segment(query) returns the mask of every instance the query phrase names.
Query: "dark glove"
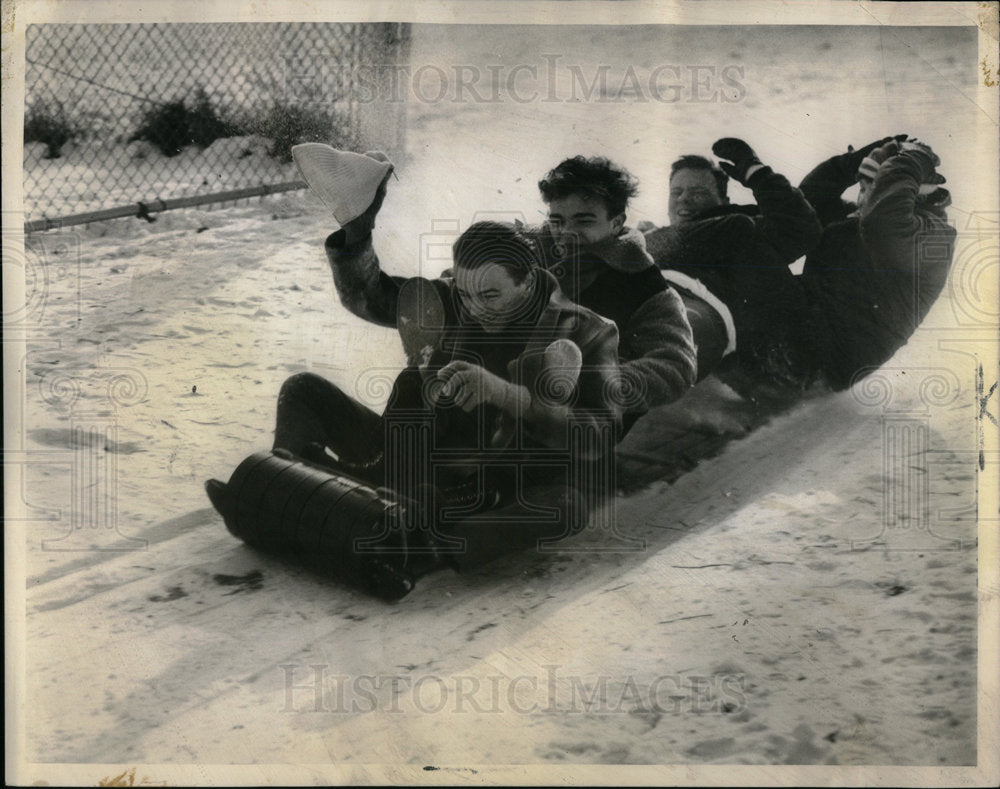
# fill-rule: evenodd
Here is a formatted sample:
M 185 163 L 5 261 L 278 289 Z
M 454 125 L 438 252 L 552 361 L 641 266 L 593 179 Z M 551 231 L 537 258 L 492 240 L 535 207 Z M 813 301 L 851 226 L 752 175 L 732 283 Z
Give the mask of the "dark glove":
M 735 138 L 722 138 L 715 142 L 712 148 L 713 153 L 721 160 L 730 160 L 719 162 L 719 167 L 729 176 L 745 186 L 749 175 L 748 171 L 755 166 L 759 166 L 763 164 L 749 145 L 741 139 Z
M 919 149 L 925 151 L 935 159 L 935 165 L 940 164 L 940 160 L 929 145 L 914 137 L 908 137 L 904 140 L 899 141 L 899 151 Z
M 920 170 L 919 180 L 921 184 L 930 185 L 939 185 L 946 182 L 945 177 L 936 172 L 936 167 L 940 164 L 940 160 L 936 153 L 926 144 L 914 138 L 908 138 L 902 141 L 896 138 L 883 145 L 870 154 L 877 162 L 884 162 L 900 154 L 904 154 L 919 166 Z
M 853 146 L 849 145 L 846 153 L 842 157 L 845 166 L 845 170 L 849 170 L 852 174 L 856 173 L 864 158 L 870 155 L 877 149 L 890 144 L 897 144 L 907 139 L 908 134 L 897 134 L 899 135 L 885 137 L 870 143 L 861 148 L 856 150 Z
M 372 202 L 365 212 L 344 225 L 342 229 L 345 231 L 345 245 L 351 246 L 363 241 L 370 235 L 375 223 L 375 218 L 381 207 L 387 192 L 387 182 L 394 172 L 391 166 L 380 184 Z M 368 151 L 365 155 L 377 160 L 387 162 L 389 161 L 385 154 L 379 151 Z
M 936 180 L 937 175 L 934 168 L 940 165 L 940 159 L 930 146 L 915 138 L 910 138 L 899 143 L 899 153 L 909 152 L 916 153 L 923 171 L 922 183 L 944 183 L 944 180 Z

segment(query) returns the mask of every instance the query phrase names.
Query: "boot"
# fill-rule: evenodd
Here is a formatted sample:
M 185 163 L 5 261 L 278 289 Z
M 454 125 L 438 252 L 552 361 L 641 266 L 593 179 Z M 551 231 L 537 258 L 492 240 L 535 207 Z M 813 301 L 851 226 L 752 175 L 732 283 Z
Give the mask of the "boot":
M 447 360 L 442 354 L 442 343 L 448 318 L 444 302 L 433 283 L 423 277 L 414 277 L 406 281 L 400 289 L 397 304 L 397 326 L 407 358 L 408 366 L 415 367 L 425 376 L 434 372 L 436 367 L 444 364 Z
M 205 482 L 206 492 L 213 506 L 216 510 L 225 520 L 232 516 L 235 505 L 235 501 L 231 497 L 229 489 L 227 485 L 219 480 L 215 479 L 210 479 Z

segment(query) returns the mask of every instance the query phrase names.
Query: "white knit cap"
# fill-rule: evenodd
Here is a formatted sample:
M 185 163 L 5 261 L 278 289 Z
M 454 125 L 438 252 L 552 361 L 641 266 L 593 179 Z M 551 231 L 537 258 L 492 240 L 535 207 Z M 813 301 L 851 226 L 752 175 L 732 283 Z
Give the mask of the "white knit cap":
M 392 164 L 382 152 L 370 152 L 364 155 L 336 149 L 323 143 L 303 143 L 292 147 L 291 152 L 297 168 L 313 193 L 332 211 L 335 219 L 342 226 L 363 213 L 371 204 L 382 181 L 393 168 Z

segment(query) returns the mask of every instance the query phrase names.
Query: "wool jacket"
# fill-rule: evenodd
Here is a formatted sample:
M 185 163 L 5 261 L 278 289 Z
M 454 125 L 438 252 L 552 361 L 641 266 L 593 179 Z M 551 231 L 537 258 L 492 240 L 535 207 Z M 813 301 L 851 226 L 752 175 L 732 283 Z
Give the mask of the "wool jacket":
M 776 347 L 787 342 L 802 321 L 803 305 L 798 285 L 788 266 L 818 242 L 822 229 L 813 208 L 802 193 L 769 167 L 762 167 L 751 176 L 748 182 L 758 206 L 720 206 L 705 213 L 695 221 L 654 230 L 646 234 L 647 247 L 659 268 L 675 270 L 700 281 L 729 308 L 736 330 L 736 352 L 741 361 L 753 367 L 775 354 Z
M 567 449 L 568 425 L 592 435 L 610 433 L 611 440 L 600 445 L 594 444 L 582 455 L 586 458 L 609 451 L 622 436 L 622 386 L 618 364 L 618 330 L 614 323 L 569 300 L 561 291 L 553 274 L 539 271 L 539 286 L 545 303 L 533 324 L 514 327 L 507 334 L 524 347 L 517 356 L 506 364 L 505 380 L 528 388 L 532 404 L 528 412 L 515 416 L 484 407 L 481 421 L 489 421 L 489 433 L 496 432 L 506 436 L 524 434 L 528 444 Z M 370 238 L 350 248 L 343 246 L 343 231 L 338 231 L 327 238 L 326 247 L 342 303 L 355 314 L 379 325 L 395 326 L 399 291 L 407 278 L 391 277 L 382 272 Z M 454 360 L 480 362 L 497 336 L 483 333 L 465 313 L 450 276 L 432 281 L 446 307 L 448 321 L 442 342 L 447 354 L 442 363 Z M 581 349 L 583 364 L 571 403 L 563 406 L 551 405 L 537 394 L 544 389 L 542 355 L 548 344 L 563 337 L 572 341 Z
M 498 448 L 515 442 L 521 448 L 535 446 L 569 450 L 569 427 L 589 436 L 588 443 L 605 434 L 608 440 L 599 445 L 595 443 L 578 448 L 583 458 L 590 459 L 610 451 L 622 435 L 622 395 L 617 353 L 619 332 L 613 322 L 571 301 L 561 292 L 554 275 L 539 269 L 537 282 L 543 304 L 534 321 L 508 328 L 504 333 L 512 338 L 516 347 L 523 347 L 516 357 L 506 361 L 504 379 L 526 388 L 532 403 L 525 413 L 502 412 L 495 414 L 493 447 Z M 444 333 L 443 344 L 451 360 L 469 359 L 476 361 L 498 343 L 496 335 L 486 334 L 469 318 L 456 293 L 454 280 L 442 276 L 434 285 L 450 304 L 449 313 L 459 319 L 449 321 Z M 544 355 L 548 346 L 557 339 L 569 339 L 580 349 L 582 357 L 581 371 L 566 404 L 558 404 L 551 396 L 550 387 L 560 388 L 566 380 L 564 371 L 546 369 Z
M 525 235 L 538 241 L 541 263 L 555 276 L 565 296 L 585 308 L 613 321 L 618 326 L 620 374 L 625 392 L 625 430 L 647 409 L 676 400 L 695 383 L 696 358 L 691 329 L 680 297 L 663 280 L 646 251 L 642 235 L 633 229 L 586 252 L 577 249 L 559 250 L 554 237 L 546 227 L 525 230 Z M 325 246 L 341 304 L 357 316 L 382 326 L 395 326 L 398 292 L 405 278 L 391 276 L 382 271 L 369 239 L 350 248 L 344 246 L 344 232 L 339 230 L 328 237 Z
M 675 401 L 694 384 L 697 375 L 696 352 L 690 325 L 681 298 L 663 279 L 646 249 L 643 233 L 626 227 L 620 234 L 586 246 L 568 244 L 556 238 L 547 225 L 525 231 L 538 242 L 543 263 L 557 278 L 562 289 L 573 301 L 615 322 L 619 330 L 619 356 L 622 378 L 628 393 L 625 422 L 627 428 L 648 409 Z
M 945 190 L 938 190 L 937 203 L 920 196 L 920 184 L 927 182 L 934 169 L 932 158 L 921 150 L 910 150 L 889 158 L 878 170 L 868 200 L 857 215 L 855 206 L 842 200 L 841 194 L 856 181 L 847 156 L 836 156 L 816 167 L 802 182 L 801 188 L 825 224 L 820 242 L 807 256 L 800 280 L 812 313 L 810 336 L 814 354 L 828 383 L 835 389 L 845 389 L 884 363 L 909 339 L 943 289 L 954 251 L 955 230 L 948 224 L 943 205 L 947 203 Z
M 793 187 L 785 177 L 764 166 L 753 173 L 747 184 L 753 193 L 756 205 L 721 205 L 703 212 L 696 220 L 679 225 L 655 229 L 645 234 L 646 245 L 651 256 L 661 268 L 675 268 L 703 280 L 708 286 L 716 285 L 721 292 L 727 292 L 726 269 L 731 268 L 733 249 L 704 246 L 703 235 L 719 224 L 717 220 L 727 217 L 726 224 L 751 249 L 745 250 L 747 263 L 755 268 L 785 267 L 801 257 L 818 242 L 822 229 L 814 209 L 802 191 Z

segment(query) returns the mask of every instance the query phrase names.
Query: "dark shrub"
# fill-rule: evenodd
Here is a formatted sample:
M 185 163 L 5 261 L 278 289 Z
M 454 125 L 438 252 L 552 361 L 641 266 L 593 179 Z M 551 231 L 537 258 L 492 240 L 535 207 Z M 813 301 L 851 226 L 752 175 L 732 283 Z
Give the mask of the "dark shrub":
M 215 109 L 203 89 L 198 89 L 195 96 L 194 107 L 188 112 L 188 126 L 192 142 L 200 147 L 205 148 L 217 139 L 234 136 L 240 133 L 232 123 L 222 118 Z
M 69 118 L 61 102 L 56 101 L 51 104 L 40 100 L 27 108 L 24 121 L 24 142 L 43 142 L 47 147 L 45 158 L 50 159 L 60 158 L 62 145 L 79 136 L 79 130 Z
M 144 112 L 140 127 L 127 141 L 145 140 L 153 144 L 165 155 L 169 157 L 177 155 L 190 142 L 187 121 L 188 112 L 182 100 L 153 106 Z
M 197 89 L 192 108 L 180 100 L 153 106 L 144 112 L 139 129 L 126 141 L 146 140 L 154 145 L 167 157 L 178 155 L 187 145 L 195 144 L 203 148 L 211 144 L 213 140 L 239 133 L 233 125 L 220 118 L 203 89 Z
M 188 145 L 195 144 L 203 148 L 220 138 L 254 133 L 272 140 L 268 155 L 285 162 L 291 161 L 291 146 L 303 142 L 326 142 L 342 148 L 353 149 L 359 145 L 344 117 L 332 111 L 292 105 L 278 101 L 271 105 L 266 111 L 254 113 L 229 113 L 220 115 L 203 89 L 198 89 L 192 102 L 177 101 L 153 106 L 143 114 L 140 127 L 127 141 L 146 140 L 154 145 L 167 156 L 175 156 Z

